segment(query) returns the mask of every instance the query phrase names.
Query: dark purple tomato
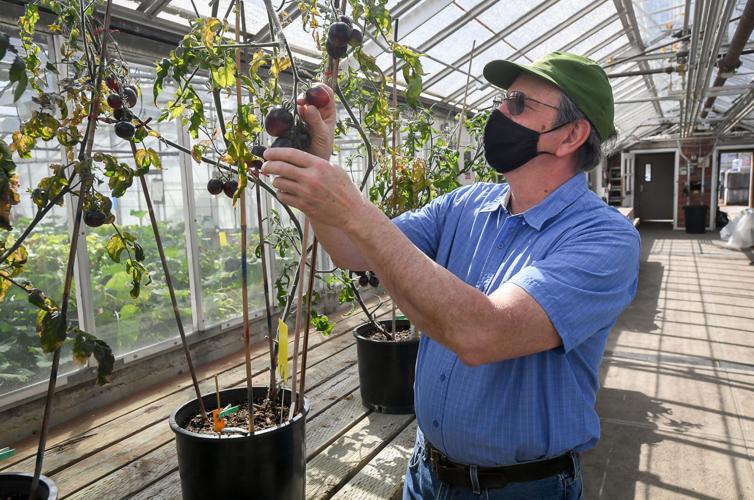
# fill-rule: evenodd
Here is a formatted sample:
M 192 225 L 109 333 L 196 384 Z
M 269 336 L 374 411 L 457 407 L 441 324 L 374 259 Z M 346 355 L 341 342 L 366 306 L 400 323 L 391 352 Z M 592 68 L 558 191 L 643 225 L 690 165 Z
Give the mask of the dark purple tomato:
M 353 28 L 346 23 L 342 22 L 336 22 L 330 25 L 328 36 L 328 41 L 337 47 L 342 47 L 347 45 L 349 41 L 352 29 Z
M 279 137 L 285 134 L 293 127 L 294 119 L 290 111 L 280 107 L 275 107 L 270 110 L 265 119 L 265 129 L 270 136 Z
M 233 198 L 234 195 L 238 188 L 238 182 L 234 180 L 229 180 L 224 183 L 223 190 L 226 196 L 230 197 L 228 198 Z
M 114 110 L 118 110 L 122 108 L 123 106 L 123 101 L 121 97 L 117 94 L 110 94 L 107 98 L 107 102 L 108 106 L 112 108 Z
M 127 106 L 130 108 L 136 105 L 138 96 L 138 93 L 135 87 L 128 85 L 123 90 L 123 95 L 126 101 Z
M 213 195 L 217 195 L 224 190 L 224 183 L 221 179 L 217 178 L 213 178 L 208 181 L 207 188 L 208 192 Z
M 135 133 L 135 128 L 130 122 L 126 121 L 122 121 L 115 124 L 115 132 L 117 136 L 123 139 L 128 140 L 132 139 Z
M 326 106 L 330 101 L 330 96 L 324 88 L 320 86 L 316 86 L 308 89 L 305 94 L 305 102 L 318 108 L 322 108 Z

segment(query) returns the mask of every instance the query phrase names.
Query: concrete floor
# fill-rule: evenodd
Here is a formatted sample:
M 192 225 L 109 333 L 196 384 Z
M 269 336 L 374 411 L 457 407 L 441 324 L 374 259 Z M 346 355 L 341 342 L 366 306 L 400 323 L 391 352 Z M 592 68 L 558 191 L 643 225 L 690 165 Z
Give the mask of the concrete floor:
M 596 448 L 584 455 L 585 498 L 635 499 L 699 498 L 754 499 L 754 253 L 725 249 L 718 233 L 692 235 L 672 230 L 666 226 L 641 224 L 640 229 L 643 249 L 638 294 L 632 305 L 622 316 L 611 334 L 600 375 L 602 385 L 597 404 L 602 423 L 602 439 Z

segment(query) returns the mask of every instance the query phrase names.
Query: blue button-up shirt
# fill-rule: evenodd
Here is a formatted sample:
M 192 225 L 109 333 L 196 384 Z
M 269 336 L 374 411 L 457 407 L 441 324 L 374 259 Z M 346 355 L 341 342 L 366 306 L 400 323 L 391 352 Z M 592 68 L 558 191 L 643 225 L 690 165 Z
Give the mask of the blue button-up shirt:
M 509 185 L 481 183 L 463 187 L 438 198 L 420 210 L 402 214 L 393 221 L 420 250 L 468 284 L 489 296 L 504 283 L 516 284 L 534 298 L 545 311 L 562 340 L 562 347 L 528 356 L 473 367 L 462 364 L 457 355 L 426 335 L 421 338 L 416 370 L 415 409 L 420 430 L 429 441 L 453 461 L 489 467 L 552 457 L 570 450 L 583 451 L 596 445 L 601 427 L 594 407 L 598 385 L 598 369 L 609 331 L 636 293 L 640 251 L 639 234 L 627 219 L 588 190 L 584 174 L 579 174 L 567 181 L 538 204 L 521 214 L 513 215 L 508 211 Z

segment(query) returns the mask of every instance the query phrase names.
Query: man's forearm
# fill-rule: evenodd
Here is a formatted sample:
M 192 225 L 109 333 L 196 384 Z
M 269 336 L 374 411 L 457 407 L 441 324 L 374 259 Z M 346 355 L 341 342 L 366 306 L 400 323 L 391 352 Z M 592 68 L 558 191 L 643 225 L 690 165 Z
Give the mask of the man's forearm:
M 412 244 L 394 224 L 375 207 L 365 204 L 360 213 L 354 215 L 355 222 L 346 229 L 346 233 L 369 267 L 377 273 L 383 285 L 400 308 L 416 326 L 463 358 L 465 348 L 472 345 L 469 332 L 478 331 L 490 315 L 487 298 L 479 292 L 430 259 Z
M 368 270 L 368 266 L 365 260 L 361 256 L 358 250 L 346 233 L 341 229 L 325 223 L 310 219 L 314 231 L 321 245 L 330 256 L 336 266 L 354 271 L 363 271 Z

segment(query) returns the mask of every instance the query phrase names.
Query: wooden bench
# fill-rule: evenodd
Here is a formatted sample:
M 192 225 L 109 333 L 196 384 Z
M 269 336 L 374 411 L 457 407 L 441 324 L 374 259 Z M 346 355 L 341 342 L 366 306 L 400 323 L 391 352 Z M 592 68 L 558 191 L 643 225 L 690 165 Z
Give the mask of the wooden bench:
M 416 425 L 414 415 L 387 415 L 373 412 L 363 407 L 360 400 L 355 341 L 351 333 L 352 329 L 363 322 L 363 314 L 338 318 L 335 330 L 328 338 L 314 331 L 310 337 L 307 377 L 307 395 L 311 409 L 307 419 L 306 439 L 307 459 L 306 498 L 379 499 L 400 497 L 407 462 L 413 447 Z M 84 418 L 52 430 L 48 443 L 44 473 L 52 477 L 60 490 L 60 497 L 81 499 L 102 498 L 172 499 L 182 497 L 173 434 L 167 423 L 168 416 L 177 406 L 193 397 L 190 379 L 186 376 L 150 390 Z M 218 374 L 221 387 L 233 387 L 245 382 L 243 355 L 239 355 L 200 368 L 198 375 L 203 393 L 214 391 L 213 374 Z M 17 456 L 2 463 L 2 470 L 32 473 L 35 449 L 34 442 L 16 444 Z M 261 385 L 266 378 L 267 343 L 254 345 L 254 379 Z

